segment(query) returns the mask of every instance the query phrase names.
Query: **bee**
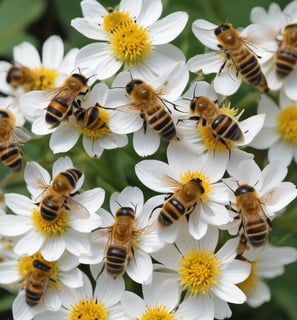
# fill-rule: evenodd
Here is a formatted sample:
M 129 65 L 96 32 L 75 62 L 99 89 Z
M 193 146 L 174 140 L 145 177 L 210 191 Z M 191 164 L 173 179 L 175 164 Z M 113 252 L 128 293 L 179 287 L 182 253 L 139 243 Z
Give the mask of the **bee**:
M 272 224 L 270 219 L 266 215 L 262 208 L 260 200 L 257 195 L 256 191 L 253 187 L 249 185 L 243 184 L 238 187 L 234 192 L 236 201 L 236 204 L 241 222 L 239 229 L 241 235 L 240 242 L 237 249 L 237 253 L 240 257 L 247 247 L 248 243 L 251 247 L 258 248 L 262 247 L 267 244 L 268 240 L 269 233 L 272 228 Z
M 17 172 L 21 170 L 23 161 L 22 159 L 23 155 L 23 152 L 20 146 L 31 137 L 28 132 L 23 128 L 15 126 L 15 116 L 10 110 L 6 109 L 0 109 L 0 158 L 4 165 L 8 167 Z
M 51 267 L 37 259 L 32 261 L 33 271 L 29 272 L 25 279 L 25 299 L 27 304 L 32 307 L 37 305 L 46 292 L 51 273 Z
M 109 240 L 106 247 L 105 260 L 105 267 L 107 272 L 115 279 L 120 276 L 124 273 L 128 264 L 130 260 L 133 255 L 133 247 L 132 249 L 133 242 L 136 238 L 142 231 L 142 229 L 136 229 L 135 210 L 130 207 L 120 207 L 117 211 L 115 215 L 115 220 L 112 226 L 108 227 L 109 236 Z
M 226 140 L 239 143 L 243 141 L 244 139 L 243 133 L 239 126 L 238 122 L 228 115 L 222 113 L 216 102 L 205 96 L 199 96 L 192 99 L 190 103 L 190 111 L 192 115 L 189 119 L 196 120 L 202 124 L 202 126 L 207 126 L 211 131 L 214 137 L 226 146 L 226 148 L 229 148 L 226 142 Z
M 57 174 L 53 179 L 50 185 L 46 185 L 41 174 L 38 174 L 39 170 L 33 162 L 27 164 L 25 171 L 28 181 L 31 185 L 35 185 L 44 189 L 41 195 L 35 201 L 39 201 L 40 215 L 45 221 L 50 222 L 55 221 L 60 215 L 62 208 L 70 210 L 72 214 L 80 218 L 84 218 L 89 216 L 89 211 L 82 205 L 73 199 L 71 197 L 76 187 L 78 181 L 83 174 L 81 170 L 77 168 L 71 168 Z M 30 180 L 30 176 L 32 176 L 34 180 Z
M 284 78 L 288 76 L 292 71 L 295 67 L 297 60 L 297 24 L 295 23 L 286 26 L 283 31 L 282 38 L 280 43 L 279 48 L 276 54 L 276 73 L 279 78 Z
M 130 108 L 139 111 L 144 120 L 144 129 L 146 132 L 146 127 L 147 125 L 154 130 L 163 138 L 167 140 L 173 140 L 176 136 L 176 130 L 174 122 L 172 117 L 171 112 L 166 105 L 164 100 L 160 96 L 162 88 L 166 86 L 168 82 L 165 82 L 160 90 L 155 90 L 152 86 L 145 82 L 141 80 L 137 79 L 132 79 L 126 86 L 126 91 L 132 101 Z
M 84 95 L 88 92 L 89 88 L 87 85 L 88 79 L 79 73 L 75 73 L 66 79 L 63 86 L 54 89 L 49 91 L 49 95 L 53 97 L 46 109 L 45 121 L 53 128 L 59 126 L 61 122 L 71 115 L 72 111 L 73 104 L 78 95 Z
M 248 40 L 241 37 L 240 33 L 230 24 L 226 23 L 221 23 L 214 31 L 215 35 L 219 43 L 219 48 L 223 49 L 226 55 L 226 60 L 221 67 L 219 73 L 221 72 L 225 65 L 228 60 L 231 59 L 236 69 L 237 73 L 241 76 L 243 80 L 257 88 L 260 92 L 265 92 L 269 91 L 266 79 L 262 71 L 256 55 L 247 45 Z
M 158 208 L 161 208 L 160 212 L 158 216 L 158 222 L 161 227 L 166 227 L 171 225 L 182 217 L 191 213 L 194 209 L 197 203 L 201 198 L 205 191 L 202 184 L 202 180 L 198 178 L 193 178 L 186 183 L 182 184 L 174 180 L 173 182 L 177 188 L 177 189 L 174 193 L 170 193 L 165 199 L 165 203 L 160 206 L 156 207 L 153 211 Z
M 24 66 L 19 66 L 13 65 L 8 71 L 6 76 L 6 80 L 8 84 L 10 84 L 13 88 L 17 88 L 21 87 L 26 91 L 30 91 L 32 87 L 34 84 L 34 78 L 31 71 L 28 67 Z

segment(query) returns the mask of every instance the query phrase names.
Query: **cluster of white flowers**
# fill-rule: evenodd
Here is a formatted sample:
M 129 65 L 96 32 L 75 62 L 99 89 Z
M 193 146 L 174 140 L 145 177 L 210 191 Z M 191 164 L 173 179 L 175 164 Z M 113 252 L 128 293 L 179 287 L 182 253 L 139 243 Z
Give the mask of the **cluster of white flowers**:
M 70 25 L 84 36 L 95 41 L 80 49 L 74 48 L 64 55 L 64 43 L 58 35 L 52 35 L 43 44 L 41 56 L 32 44 L 24 42 L 13 48 L 13 63 L 0 61 L 0 91 L 8 96 L 0 99 L 0 157 L 8 173 L 1 183 L 0 206 L 0 286 L 17 294 L 11 309 L 15 320 L 48 319 L 119 319 L 162 319 L 207 320 L 228 318 L 233 315 L 229 303 L 250 305 L 256 307 L 270 300 L 270 289 L 263 279 L 278 276 L 284 272 L 284 266 L 297 260 L 297 249 L 273 246 L 269 238 L 273 232 L 275 216 L 286 214 L 286 208 L 297 196 L 296 186 L 288 176 L 288 167 L 297 163 L 297 9 L 297 0 L 293 1 L 283 9 L 273 2 L 267 12 L 261 7 L 254 7 L 250 15 L 251 25 L 239 30 L 228 23 L 216 25 L 201 18 L 193 22 L 192 32 L 209 50 L 187 60 L 183 52 L 170 42 L 180 35 L 188 22 L 188 13 L 176 12 L 161 18 L 163 6 L 161 0 L 121 0 L 117 8 L 105 8 L 96 0 L 81 0 L 82 17 L 73 19 Z M 52 175 L 40 165 L 41 159 L 31 159 L 24 164 L 22 145 L 26 142 L 36 144 L 44 135 L 49 135 L 49 149 L 53 154 L 69 152 L 82 137 L 83 147 L 88 157 L 93 158 L 95 168 L 100 165 L 100 158 L 105 149 L 122 149 L 130 144 L 138 157 L 155 156 L 134 163 L 139 184 L 111 193 L 109 200 L 109 211 L 103 208 L 107 190 L 97 186 L 83 192 L 84 176 L 96 174 L 81 161 L 76 163 L 67 155 L 51 163 Z M 237 91 L 243 82 L 259 96 L 258 113 L 241 120 L 242 112 L 230 105 L 229 97 Z M 29 195 L 5 192 L 13 170 L 18 170 L 21 159 L 23 176 Z M 261 164 L 254 160 L 253 148 L 268 149 L 267 158 Z M 215 74 L 211 81 L 199 80 L 200 75 Z M 166 161 L 159 154 L 161 145 L 166 147 Z M 25 132 L 24 125 L 31 128 L 31 140 Z M 155 195 L 148 197 L 145 189 L 150 188 Z M 110 166 L 110 176 L 115 169 Z M 198 78 L 190 81 L 196 73 Z

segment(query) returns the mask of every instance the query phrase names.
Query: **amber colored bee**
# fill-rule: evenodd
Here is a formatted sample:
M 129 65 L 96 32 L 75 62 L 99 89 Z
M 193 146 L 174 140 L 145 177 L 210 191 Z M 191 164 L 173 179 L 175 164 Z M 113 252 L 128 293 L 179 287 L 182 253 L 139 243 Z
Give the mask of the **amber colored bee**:
M 11 111 L 7 109 L 0 109 L 0 158 L 3 164 L 15 171 L 20 171 L 22 168 L 22 164 L 23 152 L 20 146 L 31 137 L 24 128 L 19 127 L 15 126 L 15 117 Z
M 222 66 L 220 72 L 224 67 L 227 61 L 231 59 L 236 69 L 237 73 L 241 76 L 243 80 L 257 88 L 260 92 L 265 92 L 269 91 L 266 79 L 262 71 L 256 55 L 248 46 L 248 39 L 244 39 L 236 29 L 231 26 L 233 25 L 226 23 L 221 23 L 214 31 L 215 35 L 219 43 L 219 47 L 224 50 L 226 56 L 226 60 Z
M 31 71 L 28 67 L 24 66 L 20 66 L 14 65 L 8 70 L 6 78 L 7 83 L 11 85 L 13 88 L 17 88 L 21 87 L 26 91 L 30 91 L 32 87 L 34 84 L 34 78 Z
M 295 23 L 286 26 L 283 31 L 282 35 L 282 39 L 280 43 L 279 48 L 276 54 L 276 73 L 279 78 L 284 78 L 288 76 L 296 66 L 297 58 L 297 24 Z
M 37 305 L 46 292 L 51 273 L 51 267 L 37 259 L 32 262 L 34 270 L 28 273 L 28 274 L 25 278 L 25 299 L 27 304 L 32 307 Z

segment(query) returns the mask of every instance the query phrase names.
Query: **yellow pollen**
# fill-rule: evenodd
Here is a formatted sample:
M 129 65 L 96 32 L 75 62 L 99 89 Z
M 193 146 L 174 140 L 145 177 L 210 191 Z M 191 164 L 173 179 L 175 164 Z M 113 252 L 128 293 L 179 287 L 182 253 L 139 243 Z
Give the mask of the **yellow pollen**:
M 76 121 L 79 132 L 87 137 L 95 139 L 104 137 L 106 134 L 110 133 L 110 130 L 108 124 L 110 118 L 110 114 L 104 109 L 100 107 L 99 108 L 99 115 L 98 119 L 94 120 L 89 123 L 89 120 L 84 119 L 83 123 L 78 123 L 80 122 Z
M 212 286 L 218 283 L 218 278 L 220 274 L 220 263 L 214 255 L 212 251 L 207 252 L 206 250 L 202 249 L 193 249 L 184 256 L 181 261 L 181 266 L 179 271 L 180 275 L 180 285 L 186 287 L 190 293 L 194 296 L 201 294 L 206 294 L 211 290 Z
M 127 12 L 123 12 L 110 10 L 110 13 L 104 16 L 103 26 L 103 30 L 109 33 L 112 33 L 116 31 L 118 27 L 119 27 L 123 24 L 127 23 L 132 22 L 130 16 Z
M 53 89 L 55 88 L 55 84 L 58 76 L 58 71 L 54 69 L 49 69 L 43 66 L 39 67 L 41 68 L 32 69 L 31 71 L 34 81 L 33 85 L 32 86 L 29 91 L 34 90 L 46 90 Z
M 259 279 L 258 280 L 257 271 L 257 261 L 250 261 L 246 259 L 243 260 L 251 264 L 251 270 L 249 276 L 242 282 L 236 285 L 246 294 L 247 298 L 248 297 L 253 294 L 254 290 L 255 290 Z
M 92 297 L 88 299 L 81 299 L 79 302 L 72 306 L 69 316 L 68 320 L 107 320 L 108 318 L 108 310 L 104 305 L 102 302 L 95 301 Z
M 284 109 L 278 114 L 277 121 L 277 128 L 278 132 L 282 135 L 283 140 L 290 143 L 297 144 L 297 105 L 292 105 L 294 106 L 289 106 Z
M 65 209 L 64 208 L 60 209 L 58 216 L 55 220 L 51 221 L 46 221 L 46 220 L 42 218 L 39 207 L 35 207 L 33 210 L 32 215 L 32 220 L 35 227 L 40 233 L 46 236 L 58 236 L 66 232 L 68 228 L 68 215 Z
M 161 306 L 156 306 L 155 307 L 147 306 L 145 311 L 144 311 L 139 319 L 134 319 L 137 320 L 174 320 L 174 312 L 170 312 L 166 306 Z
M 28 273 L 34 271 L 33 260 L 38 260 L 44 264 L 50 267 L 50 279 L 53 281 L 49 281 L 49 286 L 54 287 L 58 286 L 58 267 L 56 262 L 50 262 L 44 259 L 40 252 L 38 252 L 31 256 L 21 257 L 18 262 L 18 271 L 21 276 L 21 277 L 25 277 Z
M 202 187 L 204 188 L 204 192 L 201 196 L 201 200 L 205 203 L 208 199 L 209 192 L 212 190 L 212 187 L 210 183 L 209 178 L 199 171 L 188 171 L 184 173 L 183 173 L 180 178 L 180 182 L 183 184 L 185 184 L 191 180 L 197 178 L 201 180 Z

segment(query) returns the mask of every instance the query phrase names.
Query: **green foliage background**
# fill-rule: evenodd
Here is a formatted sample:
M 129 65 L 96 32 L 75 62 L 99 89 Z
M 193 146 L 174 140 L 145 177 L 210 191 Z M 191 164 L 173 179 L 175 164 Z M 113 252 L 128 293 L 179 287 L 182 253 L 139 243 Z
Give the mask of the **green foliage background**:
M 13 47 L 23 41 L 30 41 L 40 49 L 43 42 L 52 34 L 59 34 L 65 42 L 65 52 L 74 46 L 79 48 L 92 41 L 85 38 L 70 26 L 71 19 L 82 16 L 79 0 L 0 0 L 0 59 L 11 61 Z M 244 1 L 226 0 L 222 1 L 216 0 L 163 0 L 164 7 L 163 16 L 175 11 L 187 11 L 190 17 L 186 28 L 174 43 L 182 49 L 188 59 L 194 55 L 203 52 L 204 48 L 193 35 L 191 29 L 192 22 L 200 17 L 217 24 L 226 20 L 236 27 L 246 27 L 250 22 L 249 18 L 251 9 L 255 6 L 261 6 L 267 9 L 271 0 L 254 0 Z M 84 185 L 85 189 L 101 186 L 106 190 L 106 198 L 104 207 L 108 209 L 109 195 L 114 191 L 119 191 L 128 185 L 139 185 L 143 190 L 147 198 L 152 195 L 151 191 L 140 185 L 134 173 L 134 166 L 140 159 L 132 149 L 131 144 L 124 148 L 116 150 L 105 150 L 102 157 L 96 160 L 88 158 L 79 142 L 76 147 L 67 153 L 73 160 L 74 164 L 79 166 L 84 170 L 86 177 Z M 232 319 L 248 319 L 253 320 L 272 319 L 297 320 L 297 290 L 296 263 L 287 266 L 285 274 L 275 279 L 268 281 L 272 294 L 272 301 L 254 310 L 246 305 L 231 305 L 233 312 Z M 274 220 L 274 229 L 271 235 L 271 242 L 275 245 L 297 247 L 297 212 L 296 201 L 287 208 L 285 213 Z M 53 155 L 48 147 L 48 136 L 29 141 L 24 147 L 25 161 L 35 160 L 50 171 L 53 162 L 58 158 L 67 154 Z M 243 84 L 239 91 L 230 98 L 232 105 L 245 109 L 244 117 L 256 112 L 258 93 Z M 23 194 L 27 194 L 22 174 L 10 174 L 7 169 L 0 163 L 0 184 L 5 192 L 19 192 Z M 0 288 L 0 319 L 12 319 L 11 306 L 14 295 Z M 262 168 L 266 162 L 266 151 L 248 150 L 255 153 L 255 159 Z M 296 163 L 290 165 L 287 180 L 297 183 L 297 176 Z M 153 158 L 165 159 L 166 145 L 162 145 L 158 153 Z M 119 1 L 111 0 L 101 0 L 104 6 L 116 6 Z M 282 8 L 291 1 L 285 0 L 274 1 Z

